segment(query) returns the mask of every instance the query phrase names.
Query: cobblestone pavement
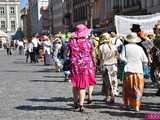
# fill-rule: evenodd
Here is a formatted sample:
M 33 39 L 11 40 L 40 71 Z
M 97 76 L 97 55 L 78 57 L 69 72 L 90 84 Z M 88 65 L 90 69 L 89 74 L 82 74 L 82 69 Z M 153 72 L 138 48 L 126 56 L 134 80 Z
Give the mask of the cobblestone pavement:
M 40 64 L 33 64 L 25 63 L 25 59 L 24 56 L 6 56 L 4 52 L 0 50 L 0 120 L 99 120 L 135 120 L 144 119 L 144 115 L 149 112 L 156 112 L 160 111 L 160 98 L 154 96 L 156 90 L 154 86 L 150 81 L 146 81 L 143 100 L 142 106 L 140 112 L 128 111 L 122 109 L 123 104 L 121 95 L 116 98 L 116 103 L 111 105 L 107 104 L 103 101 L 104 97 L 101 94 L 101 85 L 102 83 L 100 75 L 97 75 L 97 84 L 95 87 L 93 99 L 93 104 L 90 106 L 85 105 L 87 112 L 82 114 L 74 111 L 72 101 L 71 86 L 69 82 L 64 82 L 64 78 L 63 73 L 56 73 L 52 66 L 44 66 Z

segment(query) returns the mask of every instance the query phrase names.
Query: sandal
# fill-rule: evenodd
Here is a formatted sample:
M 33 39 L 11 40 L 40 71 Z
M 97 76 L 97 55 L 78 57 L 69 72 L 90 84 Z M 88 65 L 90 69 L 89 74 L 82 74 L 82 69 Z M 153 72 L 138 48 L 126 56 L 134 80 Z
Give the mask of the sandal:
M 83 107 L 84 106 L 80 105 L 79 112 L 82 112 L 80 113 L 85 112 Z
M 76 109 L 80 108 L 79 107 L 78 103 L 74 103 L 74 108 Z
M 87 102 L 87 104 L 92 104 L 92 100 L 88 99 Z

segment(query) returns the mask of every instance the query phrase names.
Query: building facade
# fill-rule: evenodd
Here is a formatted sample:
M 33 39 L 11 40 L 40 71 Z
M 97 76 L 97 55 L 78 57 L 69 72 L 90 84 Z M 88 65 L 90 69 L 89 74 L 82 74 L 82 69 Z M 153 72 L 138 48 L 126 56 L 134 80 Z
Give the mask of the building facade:
M 48 0 L 29 0 L 29 8 L 30 14 L 29 12 L 31 19 L 30 17 L 31 21 L 32 34 L 40 33 L 40 34 L 42 33 L 43 35 L 44 29 L 43 31 L 44 24 L 43 26 L 43 21 L 46 21 L 42 19 L 46 17 L 43 17 L 43 15 L 46 16 L 45 14 L 49 15 L 47 14 L 48 10 L 44 9 L 46 10 L 43 9 L 48 7 Z
M 65 0 L 50 0 L 49 3 L 49 11 L 51 16 L 50 19 L 50 23 L 52 30 L 51 32 L 53 33 L 57 33 L 57 32 L 61 31 L 65 32 L 65 23 L 64 18 L 66 9 L 65 6 L 66 8 L 65 4 Z
M 141 0 L 142 9 L 144 9 L 148 12 L 146 13 L 155 13 L 160 12 L 160 0 Z
M 114 27 L 114 16 L 117 15 L 143 15 L 151 13 L 155 13 L 160 11 L 160 0 L 50 0 L 49 4 L 50 8 L 50 30 L 52 27 L 52 30 L 56 32 L 61 31 L 71 31 L 74 26 L 80 23 L 86 24 L 89 27 L 97 28 L 98 27 L 103 29 L 104 31 L 108 27 Z
M 41 15 L 41 19 L 39 20 L 41 20 L 41 24 L 42 26 L 41 27 L 42 33 L 47 34 L 48 34 L 50 29 L 49 24 L 49 11 L 48 6 L 42 6 L 40 11 Z
M 0 0 L 0 30 L 2 30 L 8 34 L 14 34 L 16 31 L 20 26 L 20 1 L 18 0 Z
M 21 26 L 23 33 L 24 31 L 24 36 L 27 36 L 28 28 L 28 9 L 27 8 L 23 8 L 22 10 L 21 8 Z

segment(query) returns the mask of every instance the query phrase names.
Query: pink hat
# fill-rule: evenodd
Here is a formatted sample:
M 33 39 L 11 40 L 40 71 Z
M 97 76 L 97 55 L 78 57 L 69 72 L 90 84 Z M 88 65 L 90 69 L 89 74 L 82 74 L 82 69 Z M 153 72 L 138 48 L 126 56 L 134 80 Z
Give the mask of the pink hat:
M 48 41 L 49 39 L 49 37 L 45 35 L 43 37 L 43 41 Z
M 72 33 L 72 36 L 75 37 L 85 37 L 89 35 L 91 31 L 91 29 L 88 29 L 87 26 L 83 25 L 84 24 L 80 24 L 76 26 L 76 31 Z

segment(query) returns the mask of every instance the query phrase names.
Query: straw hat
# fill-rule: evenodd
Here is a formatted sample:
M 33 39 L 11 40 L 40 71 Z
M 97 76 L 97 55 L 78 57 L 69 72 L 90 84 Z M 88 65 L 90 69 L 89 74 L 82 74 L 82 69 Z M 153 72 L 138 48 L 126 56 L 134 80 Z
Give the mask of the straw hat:
M 137 43 L 141 42 L 141 39 L 136 35 L 138 34 L 131 32 L 133 33 L 129 33 L 126 37 L 125 40 L 130 43 Z
M 59 31 L 56 35 L 55 33 L 55 37 L 62 37 L 64 35 L 60 32 Z
M 76 28 L 75 32 L 72 33 L 72 37 L 86 37 L 91 33 L 91 29 L 88 29 L 87 26 L 83 25 L 84 24 L 80 24 L 76 26 Z
M 107 43 L 111 42 L 111 37 L 109 33 L 103 33 L 101 36 L 100 44 L 101 43 L 107 42 Z

